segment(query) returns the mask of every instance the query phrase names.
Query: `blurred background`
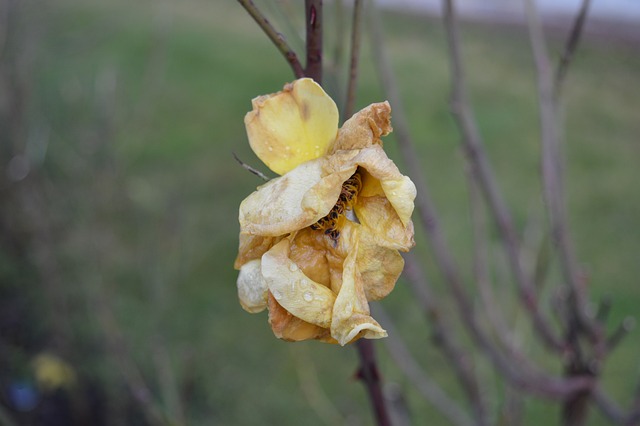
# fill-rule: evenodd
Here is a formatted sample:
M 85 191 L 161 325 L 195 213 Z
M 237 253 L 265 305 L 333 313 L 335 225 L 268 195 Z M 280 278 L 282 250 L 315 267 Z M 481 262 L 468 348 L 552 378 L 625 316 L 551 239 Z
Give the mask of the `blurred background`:
M 233 264 L 238 245 L 238 204 L 262 182 L 233 161 L 233 155 L 266 172 L 249 148 L 242 121 L 253 97 L 277 91 L 293 77 L 286 63 L 240 5 L 232 1 L 21 0 L 1 0 L 0 9 L 0 425 L 135 425 L 158 424 L 282 425 L 369 424 L 373 422 L 364 389 L 354 376 L 358 363 L 356 350 L 312 342 L 289 344 L 274 339 L 265 314 L 247 315 L 237 302 Z M 640 187 L 637 182 L 640 157 L 640 46 L 638 33 L 617 33 L 618 24 L 611 20 L 608 32 L 587 31 L 566 82 L 564 106 L 568 199 L 572 229 L 594 302 L 611 301 L 610 328 L 639 310 L 640 301 Z M 463 26 L 463 43 L 472 98 L 490 157 L 519 227 L 535 234 L 544 220 L 538 174 L 538 127 L 534 72 L 525 28 L 512 23 L 475 22 L 470 15 Z M 471 276 L 471 229 L 463 159 L 448 105 L 450 81 L 443 28 L 436 16 L 385 7 L 382 15 L 387 47 L 400 86 L 409 123 L 447 235 L 466 276 Z M 433 348 L 430 329 L 403 279 L 383 304 L 419 362 L 454 398 L 461 393 L 443 355 Z M 325 2 L 326 88 L 341 107 L 347 73 L 349 18 L 340 9 L 351 2 Z M 414 424 L 447 424 L 446 419 L 423 400 L 378 343 L 380 366 L 388 391 Z M 603 386 L 621 403 L 629 403 L 640 372 L 640 335 L 631 333 L 605 366 Z M 256 1 L 296 50 L 303 52 L 302 3 L 291 1 Z M 359 108 L 384 98 L 371 56 L 374 49 L 365 33 L 357 102 Z M 557 407 L 539 399 L 524 400 L 525 424 L 535 425 L 558 417 Z M 513 327 L 523 347 L 545 359 L 514 303 Z M 494 404 L 501 404 L 503 391 L 492 377 L 492 367 L 478 355 L 481 377 Z M 437 290 L 446 294 L 425 240 L 419 237 L 417 250 Z M 556 59 L 569 25 L 553 25 L 547 37 Z M 392 134 L 384 145 L 403 171 Z M 515 293 L 507 277 L 495 276 L 504 293 Z M 560 374 L 560 366 L 548 360 L 548 371 Z M 596 412 L 590 424 L 607 424 Z

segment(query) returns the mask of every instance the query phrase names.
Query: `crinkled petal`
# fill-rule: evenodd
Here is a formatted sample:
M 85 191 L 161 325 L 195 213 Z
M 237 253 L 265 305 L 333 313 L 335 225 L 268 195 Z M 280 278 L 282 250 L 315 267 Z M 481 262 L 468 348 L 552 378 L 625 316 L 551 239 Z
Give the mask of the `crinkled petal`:
M 257 259 L 246 263 L 241 267 L 237 281 L 238 296 L 241 305 L 247 312 L 256 313 L 263 311 L 267 306 L 267 299 L 268 287 L 262 276 L 261 267 L 261 261 Z
M 384 247 L 378 244 L 377 240 L 365 227 L 361 227 L 359 246 L 356 262 L 364 287 L 366 298 L 369 301 L 381 300 L 389 294 L 393 289 L 404 267 L 404 260 L 397 250 Z
M 331 315 L 336 296 L 330 289 L 323 285 L 315 282 L 305 275 L 295 263 L 289 259 L 290 240 L 286 239 L 278 243 L 262 257 L 262 275 L 271 293 L 280 305 L 294 316 L 304 321 L 327 329 L 331 324 Z
M 390 202 L 386 197 L 376 196 L 372 197 L 358 197 L 357 203 L 355 207 L 356 214 L 361 224 L 366 227 L 370 233 L 370 237 L 376 245 L 389 249 L 407 251 L 415 245 L 414 236 L 414 228 L 411 220 L 406 225 L 402 223 L 396 211 Z
M 309 227 L 297 232 L 291 243 L 289 258 L 302 270 L 303 273 L 314 281 L 331 288 L 330 267 L 326 254 L 327 246 L 327 241 L 325 236 L 322 232 L 313 231 Z
M 269 318 L 269 322 L 276 337 L 288 341 L 300 341 L 313 339 L 331 342 L 336 342 L 331 338 L 329 330 L 304 321 L 294 316 L 280 305 L 271 293 L 269 293 L 268 300 Z
M 389 103 L 385 102 L 372 104 L 353 115 L 350 119 L 345 122 L 339 131 L 338 136 L 332 150 L 334 152 L 340 150 L 348 150 L 361 149 L 376 144 L 381 144 L 380 138 L 388 134 L 393 130 L 390 121 L 391 109 Z
M 335 103 L 317 83 L 307 77 L 286 85 L 283 90 L 275 94 L 258 97 L 252 101 L 253 110 L 245 116 L 245 124 L 251 147 L 256 154 L 270 169 L 279 174 L 284 174 L 306 161 L 320 157 L 326 154 L 333 144 L 337 135 L 339 114 Z
M 239 270 L 244 264 L 251 260 L 260 259 L 264 253 L 265 253 L 274 245 L 282 239 L 279 237 L 266 237 L 258 235 L 246 234 L 241 233 L 239 237 L 239 250 L 234 264 L 234 268 Z
M 415 186 L 409 177 L 402 175 L 394 163 L 386 155 L 381 146 L 376 145 L 360 150 L 360 153 L 352 160 L 365 169 L 374 178 L 378 180 L 383 191 L 388 200 L 390 201 L 400 220 L 404 225 L 408 225 L 414 208 L 414 200 L 416 196 L 416 190 Z
M 358 269 L 356 260 L 358 251 L 358 232 L 352 232 L 351 237 L 351 249 L 349 255 L 345 258 L 342 274 L 342 285 L 334 304 L 331 326 L 331 334 L 342 346 L 360 337 L 371 338 L 380 338 L 388 336 L 386 332 L 369 314 L 369 308 L 364 289 L 362 277 Z
M 242 233 L 246 233 L 265 236 L 281 236 L 306 227 L 316 222 L 328 213 L 334 205 L 340 193 L 342 183 L 355 172 L 356 166 L 349 163 L 343 165 L 343 169 L 334 173 L 327 171 L 327 163 L 331 163 L 326 157 L 306 162 L 283 176 L 272 180 L 260 187 L 243 201 L 240 206 L 239 219 Z

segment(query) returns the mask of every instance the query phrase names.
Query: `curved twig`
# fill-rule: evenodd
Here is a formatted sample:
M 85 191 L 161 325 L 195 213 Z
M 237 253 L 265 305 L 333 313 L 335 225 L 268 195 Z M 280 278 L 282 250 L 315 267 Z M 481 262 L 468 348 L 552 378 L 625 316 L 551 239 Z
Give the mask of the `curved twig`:
M 449 397 L 435 381 L 430 378 L 412 355 L 402 340 L 397 335 L 397 333 L 390 317 L 382 307 L 377 305 L 373 307 L 375 317 L 380 319 L 381 322 L 390 335 L 384 341 L 388 351 L 397 366 L 422 394 L 430 402 L 455 425 L 464 426 L 468 426 L 473 424 L 470 418 L 458 404 L 458 403 Z
M 295 77 L 298 78 L 304 77 L 305 73 L 303 68 L 296 54 L 287 43 L 283 35 L 277 32 L 265 16 L 259 10 L 255 5 L 252 0 L 237 0 L 247 11 L 261 28 L 282 54 L 290 65 Z
M 581 6 L 578 13 L 575 18 L 569 35 L 556 70 L 553 85 L 553 90 L 556 100 L 560 96 L 565 77 L 572 59 L 580 40 L 583 31 L 591 1 L 592 0 L 582 0 Z
M 452 112 L 462 133 L 462 144 L 471 168 L 471 172 L 478 183 L 495 219 L 496 225 L 501 235 L 507 257 L 524 305 L 532 318 L 535 330 L 547 346 L 559 352 L 565 352 L 567 348 L 540 309 L 534 285 L 530 277 L 524 272 L 520 258 L 520 245 L 516 234 L 511 216 L 489 165 L 479 132 L 477 128 L 469 102 L 464 79 L 464 72 L 459 40 L 459 34 L 457 18 L 452 0 L 443 0 L 445 26 L 449 45 L 452 80 L 452 89 L 451 102 Z

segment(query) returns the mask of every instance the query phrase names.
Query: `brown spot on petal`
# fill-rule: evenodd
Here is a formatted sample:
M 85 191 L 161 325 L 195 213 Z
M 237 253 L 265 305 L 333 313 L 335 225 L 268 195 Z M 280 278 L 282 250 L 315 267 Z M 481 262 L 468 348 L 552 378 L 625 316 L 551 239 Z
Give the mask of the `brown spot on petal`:
M 299 105 L 301 117 L 303 121 L 308 121 L 310 117 L 310 109 L 309 105 L 305 102 L 300 102 Z

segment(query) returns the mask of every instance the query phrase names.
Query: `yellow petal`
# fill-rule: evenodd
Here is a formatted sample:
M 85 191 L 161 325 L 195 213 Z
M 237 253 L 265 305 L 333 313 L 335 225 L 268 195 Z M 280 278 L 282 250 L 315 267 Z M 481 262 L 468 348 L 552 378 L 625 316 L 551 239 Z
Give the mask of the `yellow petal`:
M 253 313 L 257 313 L 263 311 L 267 305 L 267 297 L 268 287 L 262 276 L 261 269 L 261 261 L 257 259 L 246 263 L 241 267 L 237 282 L 238 295 L 241 306 L 248 312 Z
M 305 275 L 296 264 L 289 259 L 290 240 L 286 239 L 276 245 L 262 257 L 262 275 L 271 293 L 280 305 L 297 318 L 323 328 L 329 328 L 331 321 L 331 313 L 336 296 L 330 289 L 323 285 L 315 282 Z
M 259 235 L 247 234 L 241 233 L 239 237 L 239 250 L 233 267 L 238 270 L 246 263 L 251 260 L 260 259 L 264 253 L 265 253 L 274 245 L 282 239 L 278 237 L 264 237 Z
M 281 92 L 256 98 L 252 102 L 253 110 L 245 116 L 245 124 L 251 147 L 256 154 L 270 169 L 279 174 L 284 174 L 306 161 L 320 157 L 326 154 L 333 144 L 337 135 L 339 114 L 335 103 L 319 85 L 309 78 L 303 78 L 286 85 Z
M 390 201 L 400 220 L 406 226 L 408 226 L 414 207 L 414 200 L 416 196 L 416 190 L 415 186 L 409 177 L 402 175 L 394 163 L 387 156 L 381 146 L 376 145 L 360 150 L 360 153 L 352 160 L 365 169 L 374 178 L 378 180 L 386 198 Z
M 331 287 L 330 268 L 326 255 L 327 245 L 327 240 L 324 234 L 321 232 L 314 231 L 309 228 L 305 228 L 297 233 L 291 243 L 290 254 L 290 258 L 300 269 L 308 277 L 320 284 Z
M 368 301 L 380 300 L 387 296 L 393 289 L 404 267 L 404 260 L 397 250 L 383 247 L 379 245 L 373 235 L 368 232 L 366 232 L 367 228 L 361 227 L 361 235 L 357 259 L 357 267 L 360 273 L 364 288 L 365 294 Z
M 358 250 L 358 232 L 352 232 L 351 237 L 351 250 L 345 260 L 342 275 L 342 285 L 334 304 L 331 326 L 331 334 L 342 346 L 360 337 L 371 338 L 380 338 L 388 336 L 386 331 L 369 315 L 370 311 L 364 290 L 362 277 L 357 267 L 356 259 Z
M 376 144 L 381 144 L 380 138 L 388 134 L 392 131 L 390 120 L 391 109 L 388 102 L 383 102 L 370 105 L 353 115 L 350 119 L 345 122 L 340 130 L 332 151 L 360 149 Z
M 333 343 L 334 341 L 330 335 L 329 330 L 304 321 L 294 316 L 281 306 L 275 299 L 271 293 L 269 293 L 268 301 L 269 317 L 269 322 L 276 337 L 288 341 L 300 341 L 314 339 Z
M 240 205 L 239 220 L 242 233 L 246 233 L 265 236 L 280 236 L 306 227 L 316 222 L 327 214 L 335 204 L 340 192 L 342 183 L 355 172 L 356 166 L 351 164 L 343 165 L 344 170 L 334 173 L 327 174 L 327 157 L 307 162 L 303 164 L 281 177 L 271 180 L 246 198 Z
M 356 214 L 360 222 L 369 232 L 370 238 L 374 240 L 375 244 L 385 248 L 404 251 L 407 251 L 415 245 L 414 236 L 414 228 L 411 220 L 406 225 L 402 223 L 399 216 L 389 200 L 385 197 L 377 196 L 372 197 L 358 197 L 355 209 Z

